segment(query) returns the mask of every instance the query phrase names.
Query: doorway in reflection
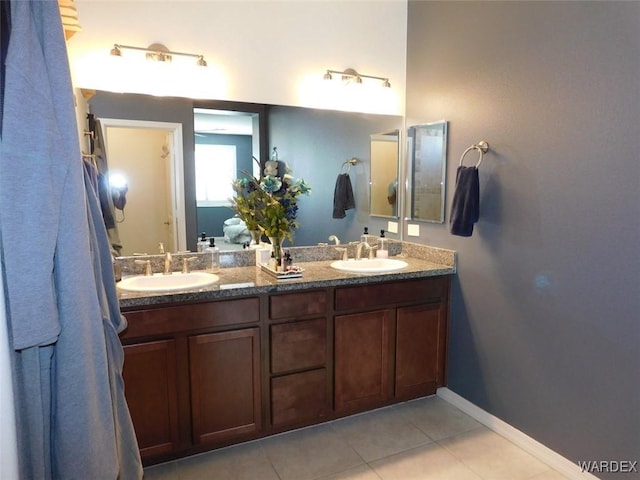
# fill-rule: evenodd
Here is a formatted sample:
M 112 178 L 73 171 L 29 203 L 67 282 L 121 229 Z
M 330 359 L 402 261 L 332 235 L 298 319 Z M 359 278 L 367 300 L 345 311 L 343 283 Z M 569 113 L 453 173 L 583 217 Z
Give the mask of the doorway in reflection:
M 182 147 L 181 126 L 173 123 L 135 121 L 116 119 L 100 119 L 104 137 L 110 178 L 119 177 L 127 186 L 126 202 L 123 209 L 116 209 L 116 220 L 122 248 L 120 254 L 124 256 L 140 253 L 153 254 L 158 252 L 158 244 L 162 243 L 165 249 L 172 252 L 185 248 L 184 226 L 180 224 L 180 209 L 184 207 L 180 199 L 182 193 L 175 188 L 182 183 Z

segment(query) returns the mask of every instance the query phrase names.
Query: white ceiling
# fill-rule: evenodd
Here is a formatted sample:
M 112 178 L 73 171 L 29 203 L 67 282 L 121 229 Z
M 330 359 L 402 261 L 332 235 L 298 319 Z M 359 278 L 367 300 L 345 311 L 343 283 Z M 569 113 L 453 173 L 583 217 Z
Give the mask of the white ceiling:
M 203 109 L 198 108 L 194 110 L 194 132 L 199 133 L 226 134 L 245 135 L 252 135 L 253 131 L 253 114 L 239 112 L 215 110 Z

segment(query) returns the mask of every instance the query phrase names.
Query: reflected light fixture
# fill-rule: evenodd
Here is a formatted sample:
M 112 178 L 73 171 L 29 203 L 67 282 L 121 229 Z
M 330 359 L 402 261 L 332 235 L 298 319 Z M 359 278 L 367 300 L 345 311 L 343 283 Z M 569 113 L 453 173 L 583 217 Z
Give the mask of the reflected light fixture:
M 195 63 L 199 66 L 207 67 L 207 63 L 204 59 L 204 55 L 170 51 L 164 44 L 155 43 L 146 48 L 119 44 L 115 44 L 109 53 L 113 56 L 122 56 L 122 50 L 132 50 L 146 52 L 146 58 L 151 61 L 166 62 L 166 63 L 171 62 L 174 56 L 178 56 L 193 57 L 197 59 Z
M 343 71 L 332 70 L 328 69 L 324 75 L 324 80 L 332 80 L 334 74 L 339 75 L 342 81 L 347 82 L 353 81 L 359 84 L 363 83 L 363 78 L 367 78 L 374 79 L 382 81 L 382 86 L 388 88 L 392 87 L 388 78 L 363 74 L 359 73 L 354 69 L 349 68 Z

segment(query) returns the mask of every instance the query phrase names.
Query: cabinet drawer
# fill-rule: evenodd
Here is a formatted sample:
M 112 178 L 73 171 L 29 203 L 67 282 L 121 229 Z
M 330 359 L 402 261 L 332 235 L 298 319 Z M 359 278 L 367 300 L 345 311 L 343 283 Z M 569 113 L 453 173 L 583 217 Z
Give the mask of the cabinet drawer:
M 324 366 L 326 362 L 327 342 L 327 326 L 325 318 L 301 321 L 285 324 L 271 325 L 271 371 L 275 374 L 288 371 L 305 369 Z
M 339 311 L 360 309 L 413 302 L 421 302 L 438 301 L 445 297 L 447 284 L 444 277 L 433 277 L 424 279 L 357 286 L 336 289 L 335 296 L 335 309 Z
M 321 369 L 279 377 L 271 379 L 271 396 L 272 424 L 276 426 L 302 422 L 320 418 L 327 413 L 327 386 L 326 369 Z
M 160 335 L 220 326 L 259 322 L 259 299 L 255 297 L 231 300 L 145 310 L 125 312 L 128 324 L 127 330 L 121 336 L 122 340 L 141 336 Z
M 325 314 L 327 307 L 327 292 L 323 290 L 321 291 L 316 291 L 278 295 L 274 295 L 269 297 L 270 317 L 272 319 L 294 318 L 301 316 L 316 315 Z

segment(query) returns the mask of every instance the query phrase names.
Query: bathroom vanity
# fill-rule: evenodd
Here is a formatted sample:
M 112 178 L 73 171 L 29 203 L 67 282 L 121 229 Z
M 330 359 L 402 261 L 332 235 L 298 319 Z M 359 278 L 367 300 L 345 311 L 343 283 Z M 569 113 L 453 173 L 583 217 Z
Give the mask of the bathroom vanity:
M 170 294 L 121 294 L 120 303 L 129 325 L 121 335 L 125 353 L 124 377 L 125 392 L 145 464 L 151 464 L 216 448 L 435 393 L 446 381 L 446 348 L 450 277 L 456 267 L 418 258 L 405 258 L 409 267 L 395 273 L 367 275 L 344 273 L 330 268 L 330 261 L 305 262 L 303 277 L 279 281 L 254 266 L 221 268 L 219 284 L 196 291 Z

